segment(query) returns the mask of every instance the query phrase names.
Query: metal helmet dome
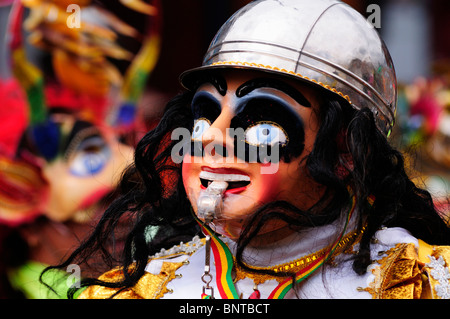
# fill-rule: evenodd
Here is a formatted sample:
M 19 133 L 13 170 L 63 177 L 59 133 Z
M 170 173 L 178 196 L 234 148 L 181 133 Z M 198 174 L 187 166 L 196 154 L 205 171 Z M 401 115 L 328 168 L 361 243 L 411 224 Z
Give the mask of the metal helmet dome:
M 204 58 L 202 66 L 185 72 L 180 77 L 182 85 L 188 89 L 192 87 L 199 72 L 217 68 L 234 68 L 255 69 L 295 78 L 323 89 L 328 90 L 347 100 L 355 109 L 370 108 L 375 116 L 377 127 L 388 137 L 394 124 L 397 95 L 397 88 L 395 72 L 391 57 L 384 43 L 375 29 L 362 15 L 348 5 L 337 0 L 256 0 L 243 7 L 232 16 L 228 20 L 217 33 L 211 43 Z

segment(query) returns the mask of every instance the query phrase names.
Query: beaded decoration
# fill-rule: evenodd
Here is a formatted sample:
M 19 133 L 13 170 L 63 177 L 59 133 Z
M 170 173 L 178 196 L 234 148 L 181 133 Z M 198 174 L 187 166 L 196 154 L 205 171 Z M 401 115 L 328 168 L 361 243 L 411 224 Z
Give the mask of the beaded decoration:
M 319 85 L 328 90 L 339 95 L 345 99 L 351 104 L 352 103 L 348 95 L 346 95 L 334 88 L 329 85 L 323 83 L 314 79 L 308 77 L 296 72 L 287 70 L 283 68 L 274 67 L 269 65 L 260 64 L 247 62 L 233 61 L 219 61 L 211 64 L 212 66 L 221 65 L 226 65 L 247 66 L 261 68 L 277 71 L 285 73 L 296 76 Z
M 188 254 L 192 254 L 195 252 L 205 244 L 205 240 L 200 238 L 199 236 L 194 236 L 192 240 L 190 242 L 186 243 L 180 242 L 180 244 L 171 248 L 167 250 L 163 248 L 160 252 L 155 254 L 156 255 L 151 256 L 151 258 L 160 258 L 170 256 L 177 254 L 185 253 Z
M 449 282 L 450 278 L 450 270 L 446 267 L 445 262 L 442 256 L 437 259 L 432 256 L 427 256 L 431 261 L 425 265 L 431 269 L 430 273 L 433 278 L 439 282 L 435 287 L 436 294 L 442 299 L 450 299 L 450 286 Z
M 307 267 L 318 259 L 323 258 L 326 253 L 330 251 L 330 247 L 325 247 L 325 248 L 314 253 L 302 257 L 293 261 L 267 268 L 263 267 L 256 267 L 252 266 L 251 268 L 257 270 L 271 270 L 276 273 L 289 272 L 297 272 Z M 365 230 L 365 226 L 359 231 L 357 231 L 342 238 L 332 256 L 330 256 L 330 261 L 339 254 L 343 252 L 346 253 L 351 253 L 355 244 L 358 243 L 361 236 Z M 257 284 L 263 284 L 266 280 L 275 279 L 280 283 L 286 278 L 282 277 L 277 277 L 244 270 L 235 262 L 236 270 L 236 276 L 233 282 L 236 282 L 247 277 L 253 280 Z M 350 247 L 346 246 L 351 243 Z

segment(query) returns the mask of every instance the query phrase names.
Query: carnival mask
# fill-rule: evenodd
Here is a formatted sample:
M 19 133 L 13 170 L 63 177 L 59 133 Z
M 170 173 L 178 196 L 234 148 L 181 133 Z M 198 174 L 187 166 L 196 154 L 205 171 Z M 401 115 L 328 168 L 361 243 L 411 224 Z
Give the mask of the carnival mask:
M 102 202 L 115 188 L 123 170 L 132 160 L 133 148 L 119 142 L 111 128 L 97 126 L 85 121 L 80 120 L 75 116 L 68 114 L 56 113 L 49 118 L 54 125 L 57 133 L 52 138 L 58 146 L 52 158 L 47 158 L 38 153 L 33 154 L 37 159 L 41 159 L 41 173 L 46 185 L 45 190 L 46 196 L 42 198 L 41 212 L 53 221 L 62 221 L 74 220 L 80 222 L 88 221 L 103 209 Z M 21 150 L 38 152 L 32 142 L 25 140 Z
M 43 174 L 49 185 L 49 199 L 44 211 L 50 219 L 62 221 L 72 218 L 82 221 L 93 217 L 101 207 L 98 207 L 106 196 L 114 190 L 123 170 L 132 160 L 133 148 L 119 142 L 113 132 L 109 129 L 102 129 L 85 122 L 78 121 L 73 123 L 63 156 L 45 165 L 43 169 Z
M 184 155 L 183 166 L 183 180 L 186 191 L 195 213 L 203 220 L 198 208 L 198 200 L 212 182 L 226 182 L 222 193 L 221 213 L 212 220 L 212 226 L 218 233 L 233 238 L 237 238 L 248 220 L 256 210 L 263 205 L 276 200 L 284 200 L 301 209 L 307 209 L 318 200 L 317 184 L 307 174 L 304 159 L 312 150 L 318 128 L 318 122 L 315 111 L 318 106 L 314 91 L 307 87 L 292 81 L 281 80 L 256 72 L 233 70 L 206 77 L 201 83 L 193 98 L 191 107 L 194 118 L 191 153 Z M 272 232 L 282 228 L 282 224 L 274 222 L 266 226 L 259 234 Z

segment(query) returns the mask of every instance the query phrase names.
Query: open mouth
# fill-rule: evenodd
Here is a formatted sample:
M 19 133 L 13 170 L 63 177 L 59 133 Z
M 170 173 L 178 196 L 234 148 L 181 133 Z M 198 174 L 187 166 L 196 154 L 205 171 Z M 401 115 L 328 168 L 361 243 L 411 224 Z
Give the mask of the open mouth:
M 250 183 L 250 177 L 246 175 L 233 173 L 231 174 L 221 173 L 217 173 L 206 171 L 201 171 L 199 175 L 200 180 L 202 188 L 207 188 L 211 182 L 216 181 L 224 181 L 228 183 L 228 186 L 225 193 L 236 193 L 244 190 Z

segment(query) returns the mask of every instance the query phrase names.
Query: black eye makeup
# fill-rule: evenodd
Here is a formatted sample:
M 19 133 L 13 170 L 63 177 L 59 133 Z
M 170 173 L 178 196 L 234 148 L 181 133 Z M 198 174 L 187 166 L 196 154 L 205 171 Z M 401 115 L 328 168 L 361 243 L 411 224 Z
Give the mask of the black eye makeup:
M 69 165 L 69 170 L 72 175 L 79 177 L 87 177 L 92 176 L 102 171 L 102 170 L 107 164 L 111 156 L 111 151 L 103 136 L 102 136 L 97 128 L 89 123 L 81 121 L 78 121 L 74 126 L 70 135 L 68 136 L 67 143 L 64 154 L 64 159 Z
M 111 151 L 109 147 L 102 136 L 97 135 L 93 135 L 87 137 L 81 141 L 71 157 L 70 166 L 70 173 L 75 176 L 84 177 L 92 176 L 99 173 L 107 164 L 111 156 Z
M 206 91 L 200 91 L 194 95 L 191 105 L 191 110 L 195 121 L 202 118 L 209 121 L 209 124 L 213 123 L 218 116 L 220 115 L 221 111 L 221 105 L 219 101 L 210 93 Z
M 304 126 L 301 118 L 286 101 L 272 94 L 255 92 L 243 98 L 239 104 L 236 116 L 232 119 L 230 127 L 235 128 L 243 128 L 245 139 L 249 153 L 268 153 L 266 152 L 259 152 L 259 148 L 266 148 L 270 150 L 277 146 L 281 158 L 287 162 L 293 157 L 297 157 L 303 152 L 304 146 Z M 263 159 L 257 159 L 258 162 L 263 162 Z M 251 152 L 252 147 L 257 149 Z M 244 160 L 252 160 L 248 158 Z
M 201 138 L 203 134 L 211 125 L 217 118 L 221 112 L 221 105 L 219 101 L 209 92 L 205 91 L 200 91 L 195 94 L 191 103 L 191 110 L 193 115 L 194 121 L 192 129 L 190 150 L 191 156 L 197 156 L 203 153 L 204 150 L 202 140 Z
M 299 104 L 307 108 L 311 107 L 311 104 L 302 93 L 286 83 L 285 82 L 270 78 L 257 78 L 246 82 L 239 87 L 236 91 L 236 97 L 242 97 L 257 89 L 262 88 L 270 88 L 278 90 L 283 92 L 295 100 Z
M 282 98 L 284 94 L 295 100 L 300 106 L 308 108 L 312 105 L 298 90 L 280 81 L 262 78 L 257 78 L 244 83 L 236 91 L 236 103 L 232 106 L 235 116 L 231 119 L 230 128 L 244 134 L 234 134 L 235 156 L 249 162 L 264 162 L 268 159 L 257 154 L 271 154 L 275 147 L 280 159 L 289 162 L 292 158 L 297 157 L 303 152 L 305 135 L 303 120 L 291 104 L 290 99 Z M 223 92 L 212 93 L 205 90 L 196 93 L 192 101 L 191 108 L 194 119 L 192 131 L 192 142 L 202 149 L 201 138 L 203 134 L 221 114 L 221 101 L 217 94 L 224 96 Z M 245 144 L 245 152 L 237 152 L 241 148 L 237 144 Z
M 88 122 L 82 121 L 76 121 L 73 126 L 69 134 L 65 138 L 65 142 L 62 151 L 64 160 L 67 161 L 73 154 L 75 152 L 79 149 L 82 142 L 88 138 L 101 136 L 98 128 Z

